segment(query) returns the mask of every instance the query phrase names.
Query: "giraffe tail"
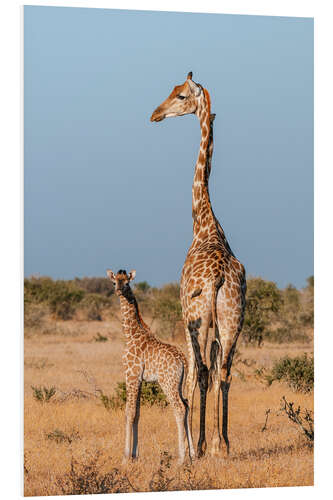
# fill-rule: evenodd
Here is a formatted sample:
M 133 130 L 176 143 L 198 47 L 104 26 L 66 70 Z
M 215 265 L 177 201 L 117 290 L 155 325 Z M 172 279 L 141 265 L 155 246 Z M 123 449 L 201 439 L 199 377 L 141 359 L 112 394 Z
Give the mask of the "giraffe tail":
M 212 342 L 211 346 L 210 357 L 210 366 L 209 371 L 208 386 L 209 392 L 211 389 L 213 384 L 213 380 L 217 372 L 217 360 L 220 349 L 220 342 L 216 339 Z
M 215 330 L 215 339 L 212 341 L 210 353 L 210 365 L 208 377 L 208 390 L 210 391 L 212 387 L 214 378 L 217 372 L 218 364 L 217 366 L 217 361 L 221 345 L 219 341 L 219 332 L 217 322 L 217 312 L 216 310 L 217 294 L 220 287 L 214 286 L 212 296 L 212 325 Z M 220 286 L 224 283 L 222 282 Z
M 179 394 L 182 401 L 186 408 L 187 405 L 188 407 L 188 401 L 184 396 L 185 389 L 186 387 L 186 383 L 188 370 L 186 358 L 184 357 L 182 360 L 182 370 L 179 385 Z

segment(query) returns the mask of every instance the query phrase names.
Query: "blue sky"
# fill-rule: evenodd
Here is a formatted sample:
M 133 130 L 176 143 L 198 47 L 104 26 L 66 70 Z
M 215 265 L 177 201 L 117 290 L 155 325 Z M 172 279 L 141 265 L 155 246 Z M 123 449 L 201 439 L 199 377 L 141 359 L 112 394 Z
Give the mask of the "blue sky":
M 24 7 L 24 133 L 25 195 L 25 275 L 38 274 L 67 279 L 77 276 L 105 276 L 105 268 L 136 268 L 138 281 L 146 280 L 154 286 L 178 280 L 192 236 L 191 187 L 200 138 L 199 124 L 195 116 L 168 119 L 156 125 L 148 121 L 153 109 L 164 100 L 175 85 L 182 83 L 191 69 L 194 79 L 209 90 L 215 119 L 215 145 L 210 186 L 213 207 L 234 252 L 251 274 L 275 281 L 281 288 L 292 282 L 297 287 L 305 286 L 306 277 L 313 274 L 313 20 L 300 18 L 152 12 L 46 7 Z

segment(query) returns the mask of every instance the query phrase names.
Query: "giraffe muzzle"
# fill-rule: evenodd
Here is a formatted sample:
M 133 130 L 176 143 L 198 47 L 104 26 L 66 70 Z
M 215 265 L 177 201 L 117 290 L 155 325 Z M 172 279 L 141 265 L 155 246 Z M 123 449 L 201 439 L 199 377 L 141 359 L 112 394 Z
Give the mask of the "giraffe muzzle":
M 161 121 L 165 118 L 165 114 L 161 112 L 159 108 L 157 108 L 153 113 L 151 116 L 150 121 L 153 122 L 157 122 Z

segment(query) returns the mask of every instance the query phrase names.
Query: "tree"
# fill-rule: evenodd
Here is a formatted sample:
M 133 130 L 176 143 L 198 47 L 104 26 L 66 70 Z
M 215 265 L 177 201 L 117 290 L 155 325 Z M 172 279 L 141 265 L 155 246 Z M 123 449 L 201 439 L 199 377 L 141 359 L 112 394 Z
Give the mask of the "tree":
M 136 282 L 135 287 L 136 292 L 137 290 L 141 292 L 145 293 L 151 288 L 147 281 L 143 281 L 141 282 L 137 283 Z
M 152 306 L 153 318 L 159 320 L 163 329 L 163 336 L 170 336 L 174 338 L 177 323 L 182 320 L 182 312 L 180 300 L 180 292 L 178 283 L 170 283 L 158 290 L 155 290 Z
M 274 313 L 278 312 L 282 303 L 281 293 L 274 282 L 266 281 L 261 278 L 250 278 L 247 282 L 246 306 L 243 330 L 243 336 L 248 343 L 257 342 L 258 346 L 260 346 L 263 340 L 264 333 Z
M 304 325 L 314 327 L 314 276 L 307 277 L 307 287 L 303 289 L 304 302 L 303 305 L 303 313 L 301 316 L 301 320 Z

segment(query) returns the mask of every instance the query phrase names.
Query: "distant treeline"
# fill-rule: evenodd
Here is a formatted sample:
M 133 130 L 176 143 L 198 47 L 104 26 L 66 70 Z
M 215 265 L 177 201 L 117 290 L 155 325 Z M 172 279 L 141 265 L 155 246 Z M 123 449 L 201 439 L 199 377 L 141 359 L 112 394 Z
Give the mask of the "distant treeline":
M 242 336 L 244 342 L 261 344 L 265 340 L 273 342 L 292 342 L 297 341 L 306 342 L 309 338 L 309 333 L 314 323 L 314 280 L 312 276 L 307 279 L 307 286 L 300 290 L 291 285 L 282 290 L 277 287 L 275 283 L 256 277 L 250 277 L 247 281 L 247 304 Z M 32 277 L 24 279 L 25 328 L 38 329 L 41 319 L 46 315 L 52 315 L 55 319 L 66 320 L 73 319 L 77 316 L 89 320 L 101 321 L 119 308 L 118 302 L 113 294 L 114 290 L 111 281 L 106 278 L 93 277 L 77 278 L 70 280 L 54 280 L 49 277 Z M 134 290 L 142 312 L 148 315 L 158 324 L 162 337 L 174 336 L 177 331 L 182 328 L 181 322 L 182 318 L 178 283 L 170 283 L 158 288 L 152 287 L 144 280 L 134 285 Z

